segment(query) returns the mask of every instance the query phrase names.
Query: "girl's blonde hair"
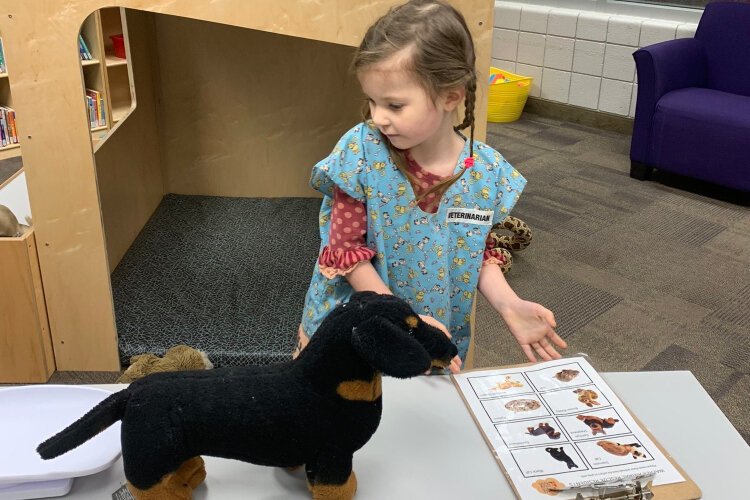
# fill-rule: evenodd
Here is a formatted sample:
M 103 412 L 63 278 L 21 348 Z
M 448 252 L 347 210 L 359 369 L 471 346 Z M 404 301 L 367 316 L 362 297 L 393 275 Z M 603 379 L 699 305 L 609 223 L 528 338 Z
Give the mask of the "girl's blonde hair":
M 408 48 L 410 56 L 404 69 L 412 72 L 430 97 L 435 100 L 441 92 L 458 88 L 465 88 L 465 109 L 463 121 L 455 127 L 455 131 L 470 128 L 470 159 L 473 155 L 475 122 L 474 114 L 477 84 L 474 43 L 463 15 L 453 7 L 440 0 L 411 0 L 404 4 L 392 8 L 369 28 L 354 57 L 352 68 L 355 72 L 364 70 L 373 64 L 384 61 L 401 50 Z M 392 157 L 398 168 L 414 183 L 415 179 L 408 170 L 404 152 L 396 148 L 384 137 Z M 434 192 L 441 195 L 464 174 L 465 169 L 443 180 L 422 194 L 417 201 Z M 371 120 L 369 104 L 366 100 L 362 110 L 364 121 Z

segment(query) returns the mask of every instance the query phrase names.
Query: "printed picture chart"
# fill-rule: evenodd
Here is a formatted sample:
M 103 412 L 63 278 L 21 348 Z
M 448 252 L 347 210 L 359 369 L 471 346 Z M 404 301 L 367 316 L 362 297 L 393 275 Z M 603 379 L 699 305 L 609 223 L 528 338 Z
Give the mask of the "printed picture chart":
M 478 370 L 452 376 L 480 428 L 521 498 L 543 498 L 551 496 L 560 499 L 575 499 L 578 488 L 596 483 L 621 481 L 655 474 L 654 486 L 686 481 L 637 423 L 619 399 L 584 357 L 574 357 L 515 368 Z

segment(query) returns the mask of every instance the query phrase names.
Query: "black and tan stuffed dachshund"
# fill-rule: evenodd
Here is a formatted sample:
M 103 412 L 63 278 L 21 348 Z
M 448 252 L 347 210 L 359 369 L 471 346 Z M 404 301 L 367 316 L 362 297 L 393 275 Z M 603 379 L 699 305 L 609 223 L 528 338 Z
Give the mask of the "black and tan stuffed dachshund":
M 120 419 L 124 468 L 129 490 L 137 500 L 189 499 L 206 474 L 200 454 L 235 459 L 261 465 L 290 468 L 304 464 L 313 499 L 351 499 L 356 491 L 356 478 L 352 469 L 352 454 L 366 444 L 379 425 L 382 407 L 380 373 L 404 379 L 425 373 L 431 366 L 446 367 L 458 350 L 441 331 L 424 323 L 406 302 L 389 295 L 363 292 L 355 294 L 350 301 L 335 308 L 325 319 L 305 349 L 295 360 L 277 365 L 220 368 L 208 371 L 158 373 L 139 380 L 109 397 L 69 427 L 41 444 L 37 450 L 44 459 L 53 459 L 78 446 Z

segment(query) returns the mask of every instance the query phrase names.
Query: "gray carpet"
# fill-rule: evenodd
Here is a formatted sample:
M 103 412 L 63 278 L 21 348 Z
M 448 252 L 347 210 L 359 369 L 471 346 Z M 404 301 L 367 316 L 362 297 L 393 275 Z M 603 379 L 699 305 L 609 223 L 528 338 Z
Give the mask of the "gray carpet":
M 9 158 L 0 160 L 0 185 L 7 180 L 22 168 L 22 159 L 19 155 L 18 157 Z
M 569 344 L 568 353 L 586 352 L 599 371 L 690 370 L 749 443 L 750 434 L 744 424 L 750 408 L 750 209 L 670 186 L 675 185 L 741 201 L 737 194 L 661 173 L 659 182 L 642 182 L 629 178 L 629 137 L 526 114 L 519 122 L 489 125 L 488 143 L 497 149 L 528 178 L 528 185 L 512 214 L 528 222 L 535 232 L 531 247 L 514 255 L 514 266 L 506 277 L 517 293 L 524 298 L 540 302 L 555 312 L 561 334 Z M 477 308 L 477 365 L 486 366 L 523 362 L 526 358 L 494 311 L 481 296 Z
M 559 325 L 558 332 L 569 341 L 569 354 L 585 352 L 600 371 L 691 370 L 746 440 L 750 439 L 744 420 L 750 410 L 750 209 L 679 189 L 660 182 L 641 182 L 629 178 L 629 137 L 526 114 L 516 123 L 490 125 L 487 142 L 501 151 L 530 181 L 514 212 L 534 229 L 534 241 L 528 249 L 515 254 L 515 263 L 507 278 L 520 296 L 540 302 L 555 312 Z M 525 361 L 521 351 L 489 305 L 480 297 L 477 309 L 477 365 L 492 366 Z M 113 382 L 118 374 L 57 373 L 51 378 L 54 383 Z M 308 270 L 273 283 L 272 290 L 307 286 Z M 309 220 L 310 230 L 316 230 L 315 220 Z M 663 182 L 675 183 L 666 176 Z
M 167 348 L 183 343 L 207 352 L 215 366 L 265 364 L 288 360 L 295 345 L 304 299 L 320 244 L 317 220 L 321 200 L 310 198 L 270 199 L 170 195 L 166 196 L 112 274 L 112 287 L 118 333 L 120 358 L 123 364 L 128 364 L 131 356 L 149 351 L 162 356 Z

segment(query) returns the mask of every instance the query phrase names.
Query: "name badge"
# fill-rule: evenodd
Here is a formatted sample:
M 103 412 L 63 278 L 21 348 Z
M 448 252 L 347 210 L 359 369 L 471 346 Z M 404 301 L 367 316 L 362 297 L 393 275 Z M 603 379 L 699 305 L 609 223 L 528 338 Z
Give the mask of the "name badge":
M 447 211 L 447 218 L 446 222 L 467 223 L 478 225 L 492 225 L 494 213 L 493 211 L 459 208 L 449 208 Z

